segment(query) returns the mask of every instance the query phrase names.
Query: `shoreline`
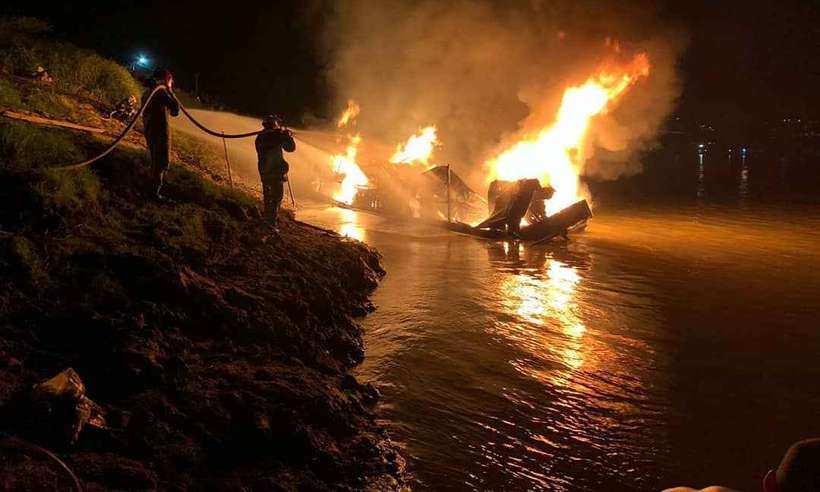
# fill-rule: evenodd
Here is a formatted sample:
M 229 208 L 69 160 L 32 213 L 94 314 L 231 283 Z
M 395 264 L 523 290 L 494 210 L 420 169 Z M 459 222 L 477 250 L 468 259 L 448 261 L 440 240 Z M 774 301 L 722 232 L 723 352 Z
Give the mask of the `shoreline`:
M 129 147 L 120 148 L 88 170 L 19 174 L 20 161 L 6 162 L 2 168 L 4 190 L 0 197 L 0 273 L 7 280 L 0 288 L 0 430 L 55 452 L 90 490 L 121 488 L 132 490 L 211 488 L 216 490 L 399 489 L 405 487 L 404 462 L 372 413 L 379 392 L 369 384 L 360 384 L 349 372 L 363 360 L 362 327 L 354 320 L 374 310 L 368 296 L 384 274 L 378 253 L 362 243 L 283 217 L 280 239 L 267 234 L 253 197 L 210 181 L 202 172 L 204 144 L 190 154 L 191 143 L 175 146 L 176 158 L 168 175 L 167 193 L 176 203 L 158 205 L 148 200 L 148 160 L 136 134 Z M 74 440 L 65 436 L 74 416 L 61 415 L 54 403 L 44 414 L 32 396 L 31 387 L 60 373 L 72 367 L 85 387 L 85 396 L 100 408 L 105 422 L 100 428 L 86 422 Z M 19 450 L 0 455 L 0 471 L 11 486 L 41 488 L 52 480 L 65 481 L 55 464 Z M 35 127 L 29 123 L 0 121 L 0 131 L 13 135 L 35 134 L 37 142 L 64 142 L 88 156 L 106 140 L 61 129 Z M 94 114 L 82 101 L 63 97 L 77 114 Z

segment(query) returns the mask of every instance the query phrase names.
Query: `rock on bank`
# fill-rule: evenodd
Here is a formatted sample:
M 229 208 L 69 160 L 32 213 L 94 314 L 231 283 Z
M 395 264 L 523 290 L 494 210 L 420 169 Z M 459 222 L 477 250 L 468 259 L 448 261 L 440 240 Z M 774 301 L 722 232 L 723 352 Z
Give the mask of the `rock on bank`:
M 166 191 L 175 204 L 151 203 L 145 153 L 137 149 L 117 150 L 92 168 L 73 172 L 22 173 L 13 152 L 0 150 L 0 273 L 0 431 L 54 451 L 90 490 L 325 490 L 394 489 L 402 486 L 403 462 L 369 411 L 378 396 L 374 388 L 360 384 L 347 372 L 363 359 L 361 329 L 353 319 L 372 309 L 367 296 L 383 274 L 377 253 L 366 246 L 286 218 L 279 239 L 268 236 L 251 197 L 212 183 L 179 164 L 171 168 Z M 105 427 L 86 426 L 74 442 L 54 430 L 56 414 L 31 410 L 31 386 L 70 367 L 82 378 L 88 397 L 103 409 Z M 50 460 L 15 448 L 0 449 L 0 488 L 46 490 L 71 485 L 67 476 Z M 20 122 L 10 133 L 2 124 L 0 131 L 24 136 L 34 131 L 42 143 L 52 138 L 91 154 L 101 143 L 67 131 L 33 129 Z

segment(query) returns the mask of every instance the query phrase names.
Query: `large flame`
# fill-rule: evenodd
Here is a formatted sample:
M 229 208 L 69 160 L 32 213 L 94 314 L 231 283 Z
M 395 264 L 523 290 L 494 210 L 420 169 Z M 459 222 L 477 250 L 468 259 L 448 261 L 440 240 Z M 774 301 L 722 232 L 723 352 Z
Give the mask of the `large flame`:
M 347 103 L 347 107 L 337 122 L 337 127 L 341 129 L 347 127 L 358 115 L 360 111 L 359 105 L 353 100 L 349 99 Z
M 488 162 L 491 173 L 490 178 L 510 181 L 528 178 L 539 179 L 543 185 L 549 184 L 556 190 L 554 196 L 547 204 L 547 214 L 551 215 L 579 200 L 579 180 L 580 168 L 584 161 L 583 151 L 584 142 L 591 119 L 595 116 L 606 112 L 623 93 L 640 78 L 648 75 L 650 66 L 648 56 L 644 53 L 635 56 L 629 63 L 620 65 L 608 64 L 602 67 L 583 84 L 566 89 L 553 124 L 520 140 Z
M 356 162 L 358 147 L 361 141 L 361 136 L 357 134 L 348 137 L 348 143 L 344 152 L 330 157 L 330 164 L 334 173 L 339 177 L 340 187 L 333 197 L 336 200 L 351 205 L 359 187 L 367 185 L 368 179 Z M 359 105 L 354 101 L 350 99 L 345 110 L 337 122 L 337 128 L 342 129 L 353 123 L 360 111 Z
M 335 172 L 341 179 L 340 188 L 334 195 L 334 199 L 347 204 L 352 204 L 354 198 L 360 186 L 364 186 L 368 183 L 368 179 L 357 164 L 356 159 L 358 148 L 361 138 L 359 135 L 350 137 L 348 145 L 344 153 L 331 156 L 331 164 Z
M 419 130 L 417 134 L 411 136 L 404 145 L 398 145 L 395 153 L 390 159 L 390 163 L 395 163 L 412 164 L 417 163 L 427 165 L 434 147 L 438 144 L 437 135 L 437 130 L 435 126 L 429 126 Z

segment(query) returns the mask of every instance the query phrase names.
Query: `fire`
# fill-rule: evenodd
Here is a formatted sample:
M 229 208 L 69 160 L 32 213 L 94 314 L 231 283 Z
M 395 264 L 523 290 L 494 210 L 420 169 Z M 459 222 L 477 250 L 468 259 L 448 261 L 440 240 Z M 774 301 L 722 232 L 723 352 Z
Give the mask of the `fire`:
M 350 138 L 348 145 L 344 153 L 331 156 L 331 164 L 336 174 L 341 177 L 340 189 L 334 195 L 335 200 L 351 205 L 358 190 L 358 186 L 363 186 L 368 183 L 368 179 L 357 164 L 356 159 L 358 148 L 361 138 L 358 134 Z
M 340 185 L 339 190 L 332 196 L 335 200 L 351 205 L 359 187 L 368 185 L 368 179 L 356 162 L 359 145 L 361 141 L 361 136 L 357 134 L 348 137 L 348 144 L 343 154 L 330 155 L 330 164 L 335 174 L 339 177 Z M 360 111 L 359 105 L 354 101 L 350 99 L 345 110 L 337 122 L 337 128 L 342 129 L 353 123 Z
M 437 139 L 437 128 L 434 126 L 429 126 L 419 130 L 417 134 L 411 136 L 404 145 L 398 145 L 395 153 L 390 159 L 390 163 L 397 163 L 410 164 L 417 163 L 427 165 L 434 147 L 439 143 Z
M 360 111 L 360 107 L 356 102 L 351 99 L 349 99 L 347 103 L 347 107 L 337 122 L 337 128 L 344 128 L 355 119 L 358 115 Z
M 640 79 L 648 75 L 650 67 L 648 56 L 644 52 L 634 57 L 632 61 L 622 66 L 606 65 L 601 68 L 583 84 L 566 89 L 553 124 L 519 141 L 488 162 L 491 172 L 491 179 L 514 180 L 529 178 L 539 179 L 543 185 L 550 184 L 557 192 L 547 204 L 547 214 L 551 215 L 579 200 L 579 180 L 580 168 L 584 161 L 582 150 L 589 125 L 592 118 L 609 110 L 613 104 L 626 90 Z

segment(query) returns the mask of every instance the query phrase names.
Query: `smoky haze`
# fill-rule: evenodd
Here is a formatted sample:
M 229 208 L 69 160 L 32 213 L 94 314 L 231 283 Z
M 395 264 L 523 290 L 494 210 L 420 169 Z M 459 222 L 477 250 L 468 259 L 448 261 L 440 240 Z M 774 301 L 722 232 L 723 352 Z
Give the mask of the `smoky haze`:
M 332 133 L 302 129 L 293 129 L 296 146 L 295 152 L 284 154 L 290 165 L 289 176 L 293 187 L 300 197 L 311 196 L 315 179 L 321 177 L 328 181 L 332 180 L 328 163 L 332 152 L 339 146 L 336 135 Z M 226 151 L 229 157 L 234 180 L 241 181 L 254 188 L 261 189 L 254 138 L 227 139 L 223 142 L 221 138 L 208 135 L 195 126 L 187 118 L 179 117 L 171 120 L 175 130 L 180 131 L 212 144 L 219 151 Z M 229 113 L 204 110 L 189 110 L 199 122 L 216 131 L 223 131 L 230 134 L 258 131 L 263 127 L 260 119 Z
M 352 0 L 314 3 L 310 13 L 321 19 L 324 47 L 332 55 L 328 62 L 328 76 L 337 96 L 340 113 L 349 97 L 361 104 L 358 126 L 364 140 L 375 139 L 395 146 L 425 125 L 436 124 L 442 144 L 434 153 L 434 163 L 449 164 L 471 184 L 481 190 L 486 183 L 485 162 L 525 131 L 550 125 L 566 86 L 583 83 L 606 57 L 614 54 L 604 45 L 607 37 L 619 40 L 625 57 L 645 50 L 652 65 L 651 74 L 619 101 L 617 108 L 593 121 L 587 141 L 585 175 L 608 179 L 640 171 L 640 152 L 651 147 L 661 125 L 673 109 L 681 87 L 676 72 L 676 62 L 686 43 L 679 29 L 662 22 L 651 2 L 622 2 L 610 5 L 600 1 L 510 1 L 473 0 L 383 1 Z

